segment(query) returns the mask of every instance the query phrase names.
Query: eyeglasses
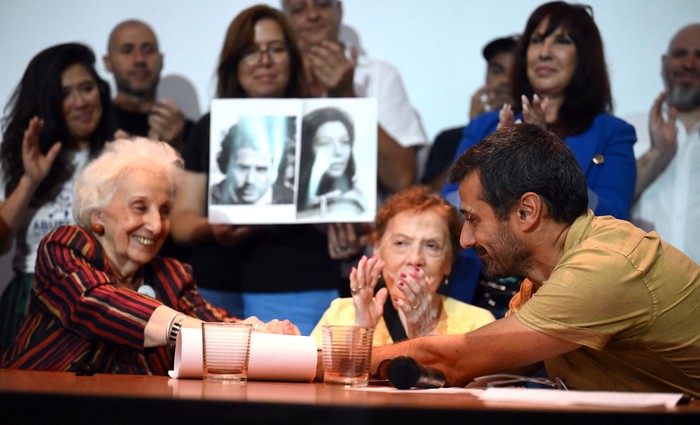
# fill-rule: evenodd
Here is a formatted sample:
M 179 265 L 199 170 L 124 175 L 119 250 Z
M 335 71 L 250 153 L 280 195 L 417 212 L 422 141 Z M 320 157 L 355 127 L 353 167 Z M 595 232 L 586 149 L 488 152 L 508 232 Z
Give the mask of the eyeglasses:
M 510 387 L 543 387 L 568 391 L 568 388 L 560 377 L 555 377 L 554 381 L 544 378 L 537 378 L 517 375 L 505 374 L 494 374 L 492 375 L 486 375 L 475 378 L 474 381 L 466 387 L 471 388 Z
M 242 51 L 241 56 L 241 60 L 246 64 L 252 66 L 257 64 L 265 53 L 274 62 L 279 62 L 287 58 L 288 52 L 288 48 L 287 43 L 280 41 L 273 41 L 268 44 L 266 50 L 256 46 L 248 48 Z

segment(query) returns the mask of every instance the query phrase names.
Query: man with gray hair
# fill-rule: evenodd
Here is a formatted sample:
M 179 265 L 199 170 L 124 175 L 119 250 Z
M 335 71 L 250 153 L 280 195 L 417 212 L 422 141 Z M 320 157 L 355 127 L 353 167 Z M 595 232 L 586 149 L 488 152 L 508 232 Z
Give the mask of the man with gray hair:
M 428 141 L 420 117 L 411 105 L 398 72 L 392 65 L 359 55 L 356 46 L 350 46 L 340 40 L 340 29 L 343 12 L 341 0 L 281 0 L 282 7 L 291 24 L 295 29 L 304 58 L 307 75 L 314 97 L 369 97 L 378 99 L 378 180 L 380 192 L 385 195 L 397 192 L 416 183 L 418 174 L 417 152 L 427 146 Z
M 700 178 L 700 76 L 700 22 L 685 26 L 675 34 L 662 58 L 662 76 L 666 90 L 655 100 L 647 121 L 636 126 L 638 141 L 635 145 L 637 160 L 637 181 L 635 189 L 635 201 L 631 214 L 633 222 L 646 230 L 656 230 L 662 238 L 677 247 L 696 262 L 700 264 L 700 191 L 695 187 Z

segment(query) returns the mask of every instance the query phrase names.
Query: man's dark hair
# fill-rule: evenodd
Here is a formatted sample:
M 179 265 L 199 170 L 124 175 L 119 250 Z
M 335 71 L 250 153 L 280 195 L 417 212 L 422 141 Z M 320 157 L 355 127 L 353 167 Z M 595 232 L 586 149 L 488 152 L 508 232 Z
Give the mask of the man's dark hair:
M 512 53 L 518 41 L 519 37 L 518 35 L 511 35 L 509 36 L 501 37 L 493 40 L 490 42 L 483 48 L 482 53 L 484 58 L 488 63 L 496 54 L 503 53 Z
M 450 183 L 459 182 L 472 173 L 479 173 L 480 182 L 482 187 L 479 195 L 492 207 L 499 220 L 506 220 L 510 212 L 524 193 L 531 192 L 538 194 L 546 205 L 553 220 L 562 223 L 571 223 L 578 217 L 587 211 L 588 195 L 585 177 L 572 152 L 556 135 L 535 125 L 529 124 L 517 124 L 494 132 L 462 154 L 450 171 Z

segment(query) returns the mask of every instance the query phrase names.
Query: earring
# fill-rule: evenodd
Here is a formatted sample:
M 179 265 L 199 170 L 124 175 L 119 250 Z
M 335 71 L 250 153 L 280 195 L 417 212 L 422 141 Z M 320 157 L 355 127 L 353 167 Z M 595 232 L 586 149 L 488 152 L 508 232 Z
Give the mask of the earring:
M 448 286 L 449 284 L 449 279 L 446 275 L 443 282 L 445 286 Z
M 104 234 L 104 226 L 100 224 L 95 223 L 93 224 L 92 225 L 92 229 L 95 234 L 99 236 L 105 235 Z

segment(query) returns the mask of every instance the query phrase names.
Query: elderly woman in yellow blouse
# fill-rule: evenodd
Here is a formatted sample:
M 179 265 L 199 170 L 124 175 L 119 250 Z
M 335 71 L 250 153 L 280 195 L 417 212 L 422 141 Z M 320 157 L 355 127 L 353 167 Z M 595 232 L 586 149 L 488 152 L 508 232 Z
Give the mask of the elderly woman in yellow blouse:
M 350 273 L 351 298 L 340 298 L 333 301 L 312 333 L 319 347 L 321 346 L 321 326 L 326 325 L 357 325 L 375 327 L 373 346 L 379 346 L 418 336 L 454 334 L 468 332 L 495 320 L 493 315 L 487 310 L 464 303 L 437 293 L 442 284 L 446 285 L 453 259 L 459 248 L 460 222 L 456 210 L 437 194 L 431 193 L 426 187 L 416 186 L 398 193 L 388 200 L 378 212 L 372 236 L 375 254 L 370 258 L 363 256 L 356 267 Z

